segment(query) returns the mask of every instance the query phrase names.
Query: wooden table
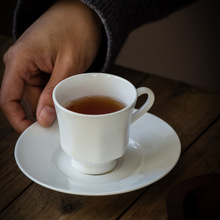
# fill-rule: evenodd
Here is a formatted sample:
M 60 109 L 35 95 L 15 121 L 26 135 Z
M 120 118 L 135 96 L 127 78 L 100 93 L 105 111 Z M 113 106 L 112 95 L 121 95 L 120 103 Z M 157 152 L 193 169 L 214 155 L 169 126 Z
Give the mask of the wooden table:
M 219 117 L 220 111 L 220 97 L 219 93 L 200 88 L 183 83 L 149 74 L 117 66 L 114 66 L 110 72 L 117 74 L 129 80 L 136 86 L 145 86 L 149 87 L 154 91 L 156 98 L 155 103 L 150 112 L 162 119 L 172 126 L 179 136 L 181 143 L 181 156 L 177 164 L 171 172 L 163 178 L 155 183 L 139 190 L 119 195 L 94 197 L 92 196 L 84 196 L 70 195 L 50 190 L 38 185 L 30 180 L 20 171 L 15 162 L 14 155 L 14 146 L 19 136 L 10 125 L 1 111 L 0 114 L 0 211 L 0 219 L 19 219 L 24 220 L 43 219 L 47 220 L 54 219 L 122 219 L 167 219 L 167 197 L 172 188 L 183 181 L 196 176 L 207 174 L 220 173 L 220 121 Z M 0 49 L 1 57 L 12 41 L 0 35 Z M 0 61 L 0 74 L 2 78 L 4 67 L 2 61 Z

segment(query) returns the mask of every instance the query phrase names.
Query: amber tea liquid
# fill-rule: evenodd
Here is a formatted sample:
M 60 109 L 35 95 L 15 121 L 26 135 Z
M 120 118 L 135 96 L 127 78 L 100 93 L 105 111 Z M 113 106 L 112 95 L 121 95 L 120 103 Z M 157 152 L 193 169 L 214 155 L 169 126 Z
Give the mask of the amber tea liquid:
M 66 106 L 65 104 L 65 108 L 74 112 L 80 113 L 83 114 L 88 114 L 92 115 L 105 114 L 112 113 L 120 110 L 126 107 L 125 106 L 125 105 L 119 101 L 111 97 L 101 96 L 86 96 L 88 97 L 84 97 L 74 100 L 70 101 Z

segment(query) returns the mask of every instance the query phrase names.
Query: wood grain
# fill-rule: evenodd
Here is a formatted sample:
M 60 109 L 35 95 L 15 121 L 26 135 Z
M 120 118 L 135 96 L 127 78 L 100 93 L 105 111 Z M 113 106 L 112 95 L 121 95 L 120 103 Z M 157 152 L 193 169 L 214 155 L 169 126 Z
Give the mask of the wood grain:
M 117 196 L 90 197 L 84 196 L 69 195 L 48 190 L 40 186 L 33 184 L 30 188 L 23 193 L 11 206 L 0 215 L 0 219 L 18 219 L 27 220 L 31 219 L 35 220 L 62 219 L 101 219 L 99 220 L 108 219 L 115 219 L 129 207 L 140 195 L 143 191 L 143 189 L 138 191 L 124 194 Z
M 164 120 L 170 125 L 172 126 L 179 136 L 182 144 L 182 150 L 185 150 L 201 133 L 205 131 L 208 126 L 217 119 L 220 113 L 220 94 L 196 87 L 183 83 L 164 78 L 151 75 L 139 86 L 147 86 L 153 90 L 156 98 L 153 106 L 150 110 L 150 112 Z M 144 102 L 141 99 L 140 102 Z
M 137 219 L 147 219 L 151 220 L 158 219 L 167 219 L 166 208 L 166 199 L 168 194 L 172 188 L 184 180 L 188 179 L 192 177 L 212 173 L 220 173 L 220 137 L 219 133 L 220 129 L 220 119 L 214 125 L 210 127 L 208 131 L 197 141 L 181 156 L 180 160 L 175 168 L 165 177 L 150 187 L 142 196 L 132 207 L 120 220 Z
M 207 90 L 183 83 L 118 66 L 114 66 L 109 72 L 123 77 L 132 82 L 136 87 L 145 86 L 150 88 L 154 91 L 156 98 L 155 103 L 150 111 L 153 114 L 163 119 L 175 129 L 180 138 L 182 146 L 182 153 L 180 159 L 174 169 L 167 175 L 159 181 L 149 186 L 139 190 L 119 195 L 98 197 L 70 195 L 57 192 L 44 188 L 34 183 L 24 176 L 18 168 L 14 160 L 14 146 L 19 135 L 14 132 L 4 115 L 0 111 L 0 189 L 0 219 L 20 219 L 24 220 L 35 219 L 39 220 L 62 219 L 146 219 L 167 219 L 166 208 L 166 199 L 168 194 L 173 187 L 184 180 L 203 174 L 220 172 L 220 121 L 219 117 L 220 111 L 220 94 Z M 0 50 L 1 54 L 5 51 L 10 44 L 10 40 L 0 36 Z M 138 100 L 137 107 L 147 98 L 143 96 Z M 0 74 L 3 75 L 4 69 L 3 63 L 0 63 Z
M 0 158 L 1 156 L 0 163 L 0 210 L 2 210 L 16 198 L 31 182 L 27 177 L 23 175 L 17 166 L 15 162 L 14 155 L 14 147 L 19 135 L 16 132 L 12 131 L 7 134 L 4 138 L 1 138 L 0 145 Z

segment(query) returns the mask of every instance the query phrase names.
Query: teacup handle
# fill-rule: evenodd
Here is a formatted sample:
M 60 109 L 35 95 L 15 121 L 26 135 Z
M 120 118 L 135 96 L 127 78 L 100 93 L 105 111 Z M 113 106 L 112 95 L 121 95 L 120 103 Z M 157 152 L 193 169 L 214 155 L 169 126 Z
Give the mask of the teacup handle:
M 140 95 L 147 94 L 148 96 L 148 97 L 146 101 L 139 110 L 138 110 L 134 113 L 132 114 L 131 123 L 135 122 L 138 119 L 151 108 L 154 102 L 155 98 L 154 94 L 152 90 L 146 87 L 141 87 L 137 89 L 137 97 L 142 96 Z

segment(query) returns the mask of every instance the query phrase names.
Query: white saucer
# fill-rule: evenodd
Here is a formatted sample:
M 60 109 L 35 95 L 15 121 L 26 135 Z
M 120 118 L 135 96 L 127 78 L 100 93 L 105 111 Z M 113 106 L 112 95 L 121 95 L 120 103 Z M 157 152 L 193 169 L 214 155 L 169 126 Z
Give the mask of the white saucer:
M 53 190 L 71 194 L 96 196 L 99 195 L 110 195 L 123 193 L 136 190 L 149 185 L 157 181 L 163 177 L 174 167 L 178 160 L 180 155 L 181 149 L 180 141 L 175 131 L 165 122 L 152 114 L 146 113 L 142 118 L 138 120 L 131 126 L 130 137 L 130 142 L 127 150 L 124 156 L 118 160 L 117 166 L 111 172 L 101 175 L 88 175 L 80 173 L 74 170 L 71 165 L 71 159 L 61 150 L 59 137 L 58 125 L 56 121 L 51 128 L 43 128 L 36 122 L 25 131 L 19 138 L 15 147 L 15 158 L 18 165 L 22 172 L 29 178 L 35 182 L 45 187 Z

